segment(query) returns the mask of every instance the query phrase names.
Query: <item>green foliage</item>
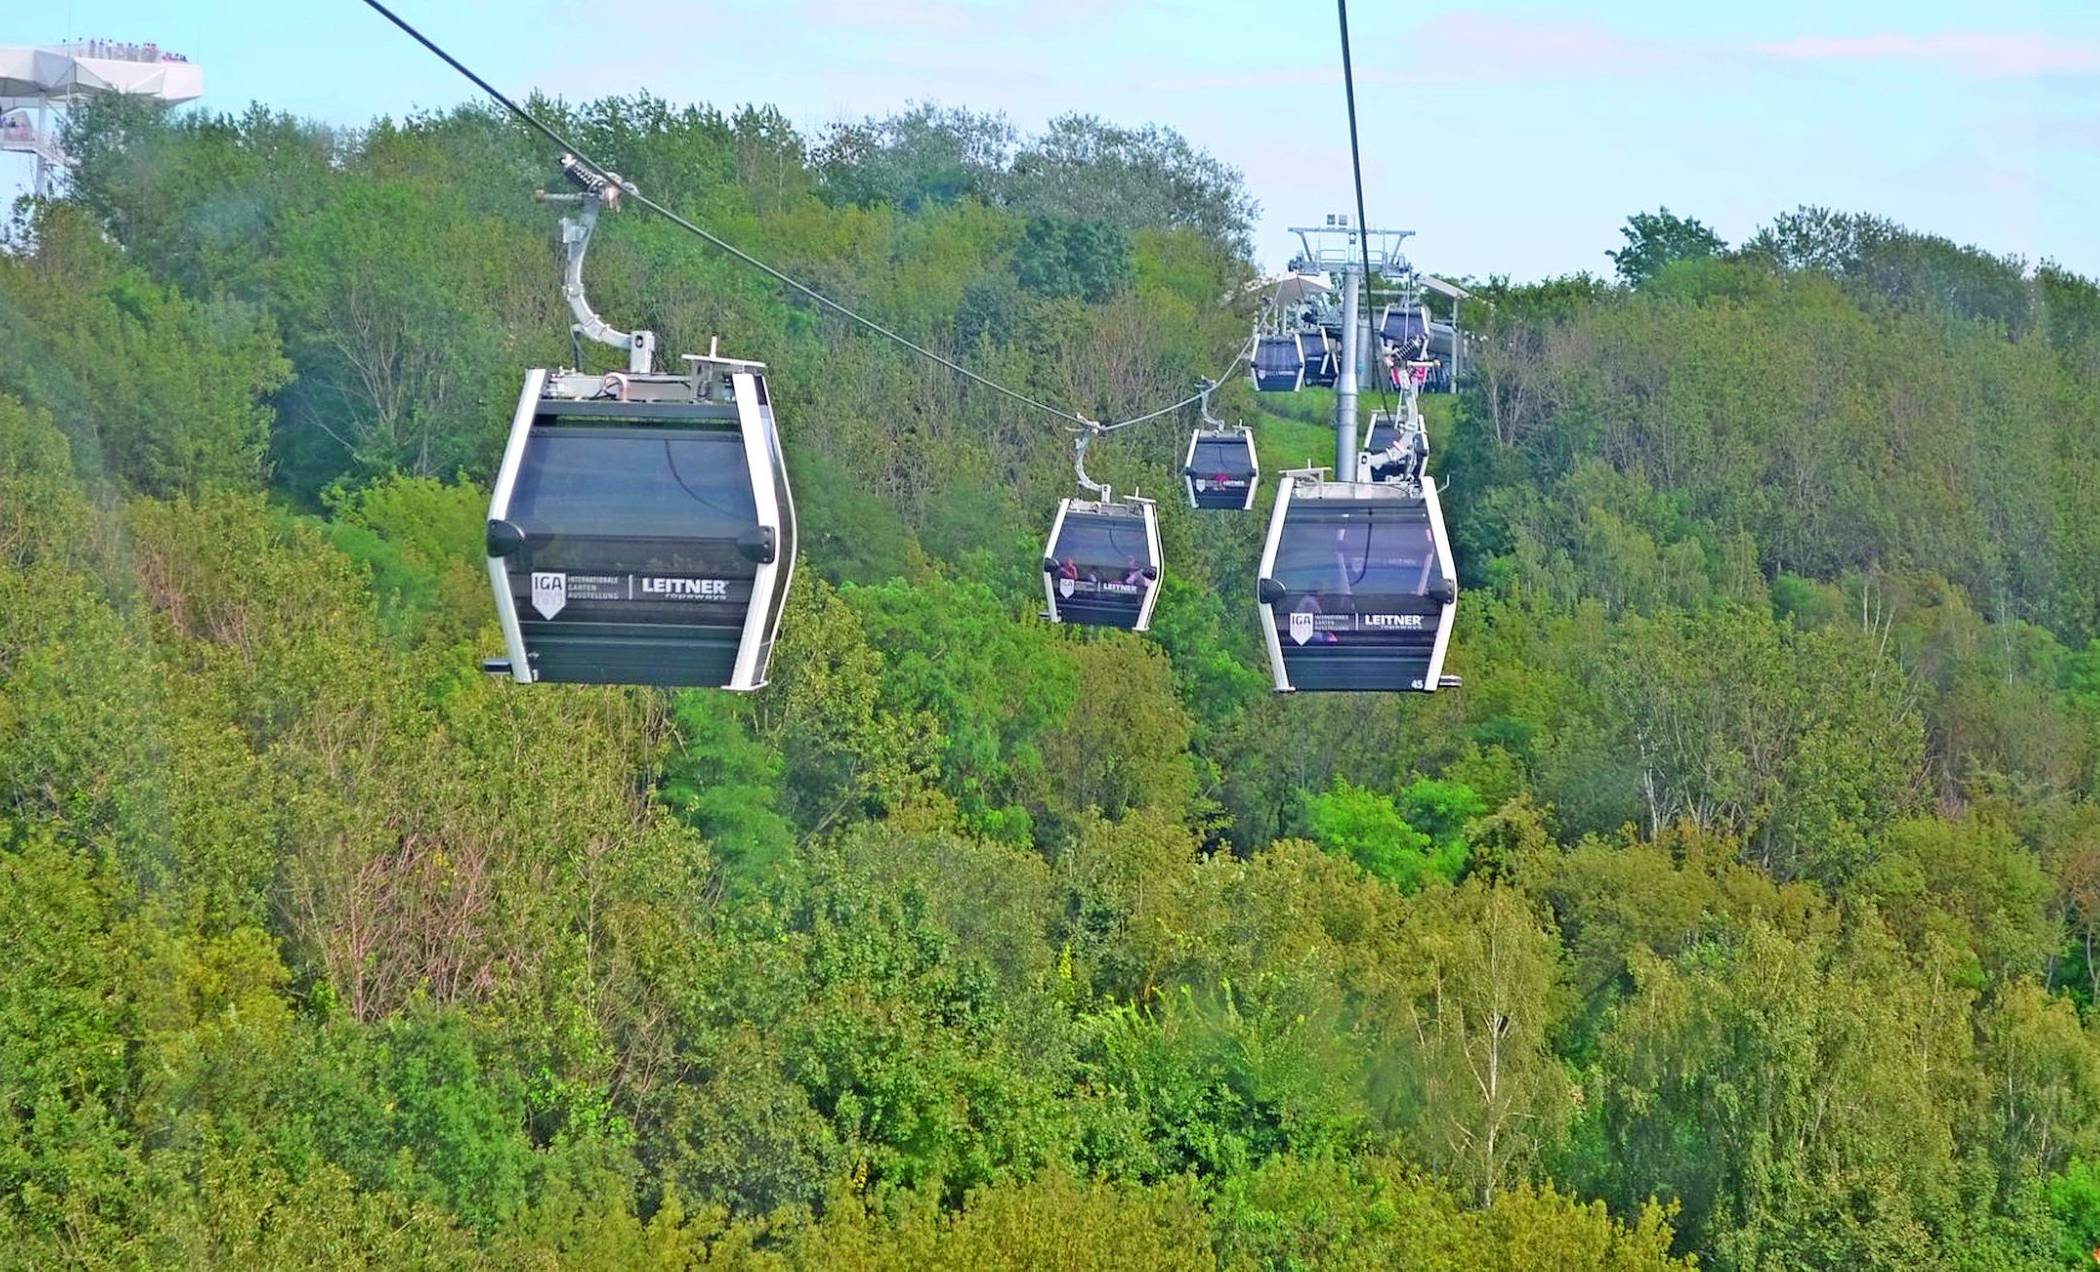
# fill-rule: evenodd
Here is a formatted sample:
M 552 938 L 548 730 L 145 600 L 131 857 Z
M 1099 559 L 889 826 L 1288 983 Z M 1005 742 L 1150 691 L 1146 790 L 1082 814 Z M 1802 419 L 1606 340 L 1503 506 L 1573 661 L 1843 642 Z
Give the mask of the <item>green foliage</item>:
M 795 843 L 793 827 L 776 807 L 785 758 L 752 737 L 743 719 L 722 691 L 690 690 L 677 695 L 671 715 L 678 732 L 675 752 L 665 761 L 658 796 L 706 838 L 716 855 L 744 875 L 759 876 L 786 858 Z
M 1052 501 L 1070 490 L 1068 438 L 643 216 L 607 217 L 591 255 L 592 296 L 614 321 L 768 360 L 805 534 L 768 688 L 749 697 L 491 681 L 481 495 L 523 368 L 567 356 L 543 213 L 514 192 L 555 177 L 528 136 L 480 108 L 328 132 L 262 109 L 216 118 L 108 101 L 73 112 L 69 196 L 34 208 L 0 259 L 13 358 L 0 378 L 0 1001 L 0 1249 L 23 1265 L 1621 1267 L 2085 1266 L 2100 1147 L 2100 644 L 2100 348 L 2092 283 L 1864 218 L 1803 209 L 1729 254 L 1704 226 L 1663 212 L 1630 221 L 1620 277 L 1482 283 L 1474 379 L 1427 405 L 1467 591 L 1450 657 L 1462 694 L 1270 695 L 1245 591 L 1263 521 L 1160 507 L 1169 566 L 1152 634 L 1077 632 L 1037 621 L 1037 549 Z M 770 108 L 676 107 L 647 95 L 539 108 L 654 195 L 914 338 L 1037 395 L 1106 418 L 1177 398 L 1244 340 L 1249 206 L 1235 173 L 1170 132 L 1070 116 L 1027 138 L 998 118 L 927 107 L 806 139 Z M 1235 381 L 1213 407 L 1254 421 L 1267 470 L 1327 457 L 1332 393 L 1262 398 Z M 1182 419 L 1120 433 L 1088 458 L 1119 489 L 1170 490 Z
M 1352 859 L 1373 875 L 1413 894 L 1432 878 L 1454 883 L 1467 866 L 1468 848 L 1464 832 L 1470 822 L 1486 809 L 1479 797 L 1462 783 L 1419 778 L 1396 800 L 1372 790 L 1358 787 L 1337 776 L 1333 788 L 1307 801 L 1306 820 L 1311 837 L 1324 848 Z
M 116 479 L 129 489 L 163 495 L 259 487 L 274 413 L 263 399 L 292 379 L 292 366 L 279 350 L 277 334 L 269 318 L 234 300 L 199 303 L 132 267 L 78 208 L 62 202 L 41 207 L 27 225 L 25 251 L 0 254 L 0 313 L 5 313 L 9 356 L 0 359 L 0 389 L 50 412 L 69 433 L 83 471 Z
M 341 491 L 331 502 L 332 517 L 325 525 L 332 544 L 372 573 L 371 586 L 389 628 L 404 639 L 421 636 L 470 639 L 485 622 L 487 575 L 477 567 L 486 515 L 486 501 L 480 489 L 464 484 L 446 484 L 433 478 L 398 475 L 352 491 Z
M 886 711 L 926 711 L 941 724 L 941 785 L 967 812 L 992 811 L 1042 801 L 1046 779 L 1042 748 L 1045 734 L 1071 710 L 1080 686 L 1070 650 L 1053 641 L 1043 628 L 1016 625 L 988 587 L 943 579 L 917 584 L 895 582 L 872 588 L 850 588 L 841 593 L 859 616 L 869 643 L 885 655 L 879 695 Z M 961 648 L 971 651 L 967 658 L 949 656 Z
M 355 475 L 374 476 L 398 470 L 422 476 L 489 466 L 504 434 L 499 404 L 512 376 L 500 351 L 505 338 L 501 321 L 527 301 L 515 288 L 529 261 L 543 260 L 525 233 L 472 215 L 462 195 L 416 182 L 369 180 L 345 184 L 316 206 L 286 218 L 281 275 L 272 284 L 304 374 L 290 400 L 291 456 L 302 460 L 325 444 L 342 448 Z
M 1895 304 L 1929 306 L 1961 317 L 1988 320 L 2017 333 L 2032 326 L 2025 267 L 2018 258 L 1997 256 L 1974 247 L 1961 247 L 1942 237 L 1909 231 L 1886 218 L 1805 206 L 1780 215 L 1743 246 L 1744 255 L 1795 270 L 1813 270 L 1838 277 L 1864 295 Z M 2047 288 L 2052 280 L 2037 278 Z
M 2100 1176 L 2091 1162 L 2075 1158 L 2063 1173 L 2050 1179 L 2046 1186 L 2048 1204 L 2053 1217 L 2061 1226 L 2059 1246 L 2059 1265 L 2065 1267 L 2085 1267 L 2100 1249 Z
M 1388 1156 L 1367 1156 L 1353 1160 L 1330 1158 L 1280 1160 L 1228 1184 L 1214 1209 L 1219 1266 L 1228 1269 L 1319 1267 L 1345 1269 L 1402 1267 L 1445 1270 L 1494 1267 L 1540 1267 L 1636 1270 L 1691 1266 L 1671 1256 L 1666 1211 L 1651 1203 L 1622 1225 L 1596 1203 L 1587 1205 L 1550 1185 L 1520 1187 L 1480 1210 L 1467 1210 L 1449 1192 Z
M 1653 282 L 1671 265 L 1715 256 L 1727 246 L 1713 231 L 1694 218 L 1679 217 L 1664 207 L 1653 213 L 1643 212 L 1630 216 L 1620 231 L 1628 246 L 1606 253 L 1623 283 L 1637 287 Z
M 1022 288 L 1051 298 L 1070 297 L 1097 304 L 1108 300 L 1125 286 L 1131 269 L 1129 238 L 1106 222 L 1031 217 L 1016 262 L 1016 279 Z

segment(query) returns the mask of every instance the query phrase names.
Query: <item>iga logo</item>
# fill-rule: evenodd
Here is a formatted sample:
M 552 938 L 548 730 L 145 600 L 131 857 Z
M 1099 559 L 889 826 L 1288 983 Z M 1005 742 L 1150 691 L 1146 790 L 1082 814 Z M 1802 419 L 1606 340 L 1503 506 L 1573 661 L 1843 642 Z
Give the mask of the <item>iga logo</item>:
M 565 574 L 556 572 L 534 572 L 531 577 L 531 604 L 543 619 L 552 619 L 566 606 L 567 578 Z
M 1075 593 L 1076 581 L 1069 577 L 1060 577 L 1057 584 L 1058 594 L 1063 598 L 1068 599 Z
M 1312 638 L 1314 629 L 1313 615 L 1309 610 L 1290 613 L 1288 623 L 1289 633 L 1294 642 L 1302 646 Z

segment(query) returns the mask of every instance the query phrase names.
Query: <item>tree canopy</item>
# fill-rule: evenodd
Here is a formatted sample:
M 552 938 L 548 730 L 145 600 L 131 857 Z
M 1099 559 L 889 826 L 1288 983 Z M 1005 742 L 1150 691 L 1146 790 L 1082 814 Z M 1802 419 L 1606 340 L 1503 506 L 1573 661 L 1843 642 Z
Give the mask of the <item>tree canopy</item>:
M 2100 292 L 2091 281 L 1849 213 L 1786 212 L 1733 251 L 1693 218 L 1637 214 L 1607 280 L 1485 281 L 1471 378 L 1426 405 L 1464 583 L 1451 694 L 1354 697 L 1267 694 L 1249 593 L 1265 518 L 1159 507 L 1168 566 L 1152 636 L 1065 631 L 1037 620 L 1041 531 L 1071 472 L 1062 428 L 869 336 L 655 220 L 608 216 L 590 260 L 597 307 L 681 350 L 709 344 L 769 363 L 806 552 L 763 693 L 508 685 L 478 670 L 497 645 L 480 547 L 485 493 L 522 370 L 570 358 L 537 142 L 478 108 L 327 131 L 274 113 L 160 115 L 122 104 L 76 111 L 66 194 L 23 206 L 0 252 L 0 939 L 0 1247 L 24 1265 L 1866 1268 L 2086 1266 L 2100 1237 L 2100 445 Z M 680 107 L 638 96 L 538 106 L 653 195 L 911 337 L 1033 394 L 1106 418 L 1179 398 L 1243 345 L 1251 206 L 1236 172 L 1168 130 L 1071 116 L 1027 137 L 999 117 L 929 106 L 804 137 L 770 108 Z M 1119 489 L 1172 489 L 1188 417 L 1108 438 L 1088 462 Z M 1318 411 L 1233 382 L 1214 409 L 1255 426 L 1267 470 L 1299 461 Z

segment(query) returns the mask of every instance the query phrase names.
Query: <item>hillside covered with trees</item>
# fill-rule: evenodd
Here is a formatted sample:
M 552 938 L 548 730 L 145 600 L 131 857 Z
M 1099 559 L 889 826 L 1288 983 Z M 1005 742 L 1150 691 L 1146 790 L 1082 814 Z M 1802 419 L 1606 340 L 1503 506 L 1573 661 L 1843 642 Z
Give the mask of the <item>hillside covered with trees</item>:
M 2100 288 L 1857 214 L 1801 208 L 1734 248 L 1668 211 L 1632 217 L 1611 278 L 1480 282 L 1481 357 L 1462 393 L 1427 402 L 1463 582 L 1454 692 L 1404 697 L 1270 694 L 1250 587 L 1264 520 L 1160 505 L 1166 580 L 1151 636 L 1070 632 L 1039 621 L 1041 533 L 1072 475 L 1065 431 L 825 314 L 645 213 L 607 219 L 590 258 L 592 298 L 614 321 L 770 364 L 805 549 L 768 689 L 756 695 L 510 685 L 478 669 L 498 647 L 480 552 L 486 489 L 524 369 L 571 360 L 543 146 L 480 109 L 332 131 L 274 114 L 164 117 L 108 108 L 75 114 L 66 197 L 20 209 L 0 259 L 0 1264 L 111 1266 L 1859 1268 L 2090 1266 L 2100 1217 Z M 539 108 L 650 195 L 908 336 L 1043 399 L 1114 419 L 1182 396 L 1240 349 L 1253 317 L 1251 207 L 1235 171 L 1169 132 L 1071 116 L 1024 137 L 997 118 L 929 107 L 805 137 L 767 108 L 725 113 L 637 98 Z M 1191 418 L 1169 418 L 1104 440 L 1088 465 L 1119 489 L 1170 490 Z M 1236 380 L 1216 409 L 1256 425 L 1268 471 L 1323 453 L 1317 399 L 1262 400 Z

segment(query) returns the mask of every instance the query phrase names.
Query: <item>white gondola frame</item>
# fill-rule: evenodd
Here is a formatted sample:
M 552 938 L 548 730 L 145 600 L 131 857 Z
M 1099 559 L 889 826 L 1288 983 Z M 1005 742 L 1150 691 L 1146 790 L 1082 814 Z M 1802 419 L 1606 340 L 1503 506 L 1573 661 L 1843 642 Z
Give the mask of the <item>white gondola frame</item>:
M 527 373 L 492 494 L 488 517 L 489 522 L 508 520 L 514 487 L 547 377 L 545 369 L 533 368 Z M 536 678 L 525 642 L 505 558 L 489 554 L 487 563 L 508 658 L 511 678 L 518 683 L 531 684 Z
M 786 487 L 775 422 L 768 406 L 760 402 L 755 370 L 739 370 L 730 375 L 738 428 L 758 526 L 770 534 L 775 547 L 772 561 L 758 563 L 729 682 L 722 688 L 745 693 L 765 687 L 770 658 L 761 666 L 759 657 L 775 643 L 786 606 L 786 587 L 792 584 L 794 546 L 792 493 Z M 531 434 L 545 400 L 550 373 L 542 367 L 528 370 L 492 492 L 487 518 L 491 524 L 509 519 L 514 492 Z M 512 590 L 509 564 L 503 556 L 487 555 L 487 564 L 512 680 L 526 685 L 538 681 Z M 775 490 L 776 472 L 781 475 L 781 490 Z M 775 607 L 776 583 L 780 602 Z
M 1131 495 L 1123 499 L 1110 501 L 1088 501 L 1069 497 L 1061 499 L 1043 552 L 1044 562 L 1054 562 L 1056 549 L 1069 513 L 1077 503 L 1095 509 L 1128 505 L 1138 508 L 1145 532 L 1150 573 L 1145 585 L 1137 619 L 1129 630 L 1142 633 L 1148 630 L 1164 574 L 1164 561 L 1158 529 L 1155 500 Z M 1047 565 L 1043 572 L 1046 602 L 1045 619 L 1054 623 L 1066 622 L 1060 613 L 1054 573 Z
M 793 568 L 790 526 L 793 516 L 791 497 L 784 511 L 773 483 L 776 469 L 775 434 L 770 408 L 759 404 L 755 376 L 752 372 L 737 371 L 731 377 L 758 525 L 771 533 L 775 548 L 770 561 L 758 563 L 730 684 L 724 687 L 739 692 L 753 692 L 765 686 L 771 658 L 764 667 L 759 665 L 761 651 L 770 651 L 786 607 L 784 587 L 777 609 L 772 603 L 775 584 L 783 570 L 790 586 Z
M 1424 691 L 1433 692 L 1441 686 L 1443 666 L 1454 626 L 1456 613 L 1456 576 L 1435 479 L 1425 473 L 1422 478 L 1422 492 L 1440 568 L 1446 586 L 1451 589 L 1452 600 L 1441 606 L 1438 629 L 1422 687 Z
M 1207 430 L 1199 428 L 1191 432 L 1182 467 L 1185 494 L 1192 509 L 1200 509 L 1193 472 L 1196 448 L 1200 440 L 1207 434 L 1214 440 L 1229 435 L 1237 436 L 1246 446 L 1249 466 L 1248 485 L 1241 510 L 1252 510 L 1259 488 L 1261 471 L 1257 449 L 1251 428 L 1242 425 L 1232 430 Z
M 1272 577 L 1286 512 L 1292 499 L 1298 479 L 1296 474 L 1286 474 L 1280 482 L 1257 574 L 1257 583 Z M 1295 692 L 1284 661 L 1274 604 L 1260 598 L 1258 602 L 1263 616 L 1263 631 L 1271 669 L 1273 685 L 1277 692 Z
M 1456 610 L 1456 575 L 1440 503 L 1433 477 L 1423 476 L 1422 496 L 1439 567 L 1446 585 L 1452 590 L 1452 599 L 1440 605 L 1437 633 L 1422 681 L 1415 687 L 1421 692 L 1436 692 L 1442 685 L 1442 670 L 1455 622 Z M 1299 480 L 1322 484 L 1316 471 L 1286 473 L 1280 483 L 1257 573 L 1257 583 L 1272 578 L 1288 511 Z M 1274 687 L 1277 692 L 1297 692 L 1285 662 L 1275 605 L 1256 594 Z

